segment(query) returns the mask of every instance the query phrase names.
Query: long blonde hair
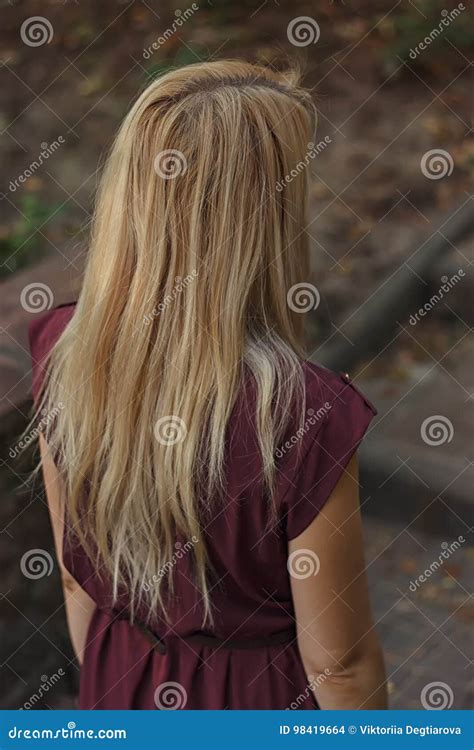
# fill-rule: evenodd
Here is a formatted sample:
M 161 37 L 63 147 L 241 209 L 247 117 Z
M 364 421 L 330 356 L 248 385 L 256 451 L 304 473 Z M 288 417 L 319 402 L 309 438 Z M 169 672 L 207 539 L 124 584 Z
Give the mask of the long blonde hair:
M 219 496 L 223 486 L 226 431 L 244 377 L 250 377 L 255 391 L 255 418 L 262 458 L 263 483 L 271 497 L 275 474 L 274 450 L 302 384 L 301 352 L 302 316 L 286 303 L 288 290 L 307 276 L 307 242 L 304 230 L 307 181 L 305 171 L 293 170 L 306 154 L 316 122 L 310 94 L 298 87 L 296 76 L 233 60 L 192 65 L 166 74 L 143 91 L 122 124 L 110 154 L 99 191 L 85 277 L 75 313 L 52 352 L 40 410 L 63 402 L 47 439 L 65 481 L 66 511 L 82 545 L 112 580 L 115 598 L 125 589 L 133 605 L 146 603 L 151 613 L 166 615 L 172 582 L 171 561 L 177 534 L 195 542 L 192 546 L 196 582 L 203 594 L 204 620 L 211 614 L 208 560 L 202 527 L 205 511 Z M 153 575 L 156 585 L 144 585 Z M 169 576 L 155 575 L 165 568 Z

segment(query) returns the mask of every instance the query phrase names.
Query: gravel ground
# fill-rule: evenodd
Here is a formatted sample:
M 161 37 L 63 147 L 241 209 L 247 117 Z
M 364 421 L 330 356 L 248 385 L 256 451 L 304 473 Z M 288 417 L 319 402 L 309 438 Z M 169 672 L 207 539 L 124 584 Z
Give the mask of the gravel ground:
M 474 609 L 469 593 L 473 567 L 474 551 L 465 541 L 453 545 L 457 540 L 430 536 L 400 525 L 366 519 L 367 561 L 373 608 L 385 655 L 390 694 L 390 707 L 397 709 L 420 709 L 422 688 L 433 683 L 445 683 L 440 689 L 454 709 L 466 709 L 471 707 L 473 698 L 472 663 L 472 628 Z

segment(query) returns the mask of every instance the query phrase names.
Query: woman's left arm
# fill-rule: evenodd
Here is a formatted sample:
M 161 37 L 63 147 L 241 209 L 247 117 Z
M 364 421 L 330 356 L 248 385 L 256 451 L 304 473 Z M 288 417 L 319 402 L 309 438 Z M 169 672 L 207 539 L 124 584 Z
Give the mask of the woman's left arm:
M 84 648 L 89 624 L 96 606 L 94 601 L 80 586 L 65 567 L 63 561 L 64 505 L 64 486 L 43 436 L 40 436 L 40 448 L 44 481 L 57 558 L 59 566 L 65 602 L 66 614 L 71 641 L 78 661 L 82 664 Z
M 357 457 L 353 457 L 321 512 L 301 534 L 289 542 L 289 552 L 295 559 L 308 560 L 313 563 L 313 570 L 306 575 L 294 575 L 290 577 L 297 624 L 297 638 L 302 661 L 320 707 L 324 709 L 387 709 L 386 679 L 382 653 L 373 623 L 366 576 L 363 548 L 363 533 L 359 502 Z

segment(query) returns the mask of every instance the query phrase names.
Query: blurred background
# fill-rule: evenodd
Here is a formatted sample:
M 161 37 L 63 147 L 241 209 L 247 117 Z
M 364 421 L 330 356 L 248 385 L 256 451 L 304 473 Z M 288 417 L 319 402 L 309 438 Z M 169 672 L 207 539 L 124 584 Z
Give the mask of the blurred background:
M 50 528 L 40 480 L 28 480 L 36 456 L 20 437 L 31 411 L 27 325 L 40 311 L 75 298 L 81 277 L 98 174 L 116 128 L 138 92 L 152 79 L 170 68 L 199 61 L 236 56 L 281 67 L 287 59 L 300 60 L 319 109 L 319 129 L 306 161 L 311 183 L 308 234 L 312 250 L 313 273 L 300 304 L 311 308 L 310 333 L 312 359 L 349 374 L 377 406 L 380 413 L 361 451 L 362 493 L 368 572 L 376 621 L 386 655 L 391 707 L 428 709 L 472 707 L 472 508 L 472 396 L 474 384 L 473 317 L 473 212 L 474 139 L 472 109 L 474 23 L 469 4 L 432 0 L 306 1 L 300 0 L 199 0 L 195 3 L 109 0 L 2 0 L 1 129 L 0 313 L 1 411 L 0 512 L 2 708 L 65 708 L 73 705 L 79 671 L 69 644 Z

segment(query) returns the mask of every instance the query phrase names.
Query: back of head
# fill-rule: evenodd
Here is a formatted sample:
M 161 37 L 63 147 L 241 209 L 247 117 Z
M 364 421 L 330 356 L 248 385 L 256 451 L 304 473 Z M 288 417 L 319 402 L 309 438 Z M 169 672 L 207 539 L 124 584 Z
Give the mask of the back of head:
M 302 170 L 291 180 L 284 179 L 304 157 L 316 122 L 310 95 L 297 86 L 296 77 L 234 60 L 193 65 L 158 78 L 142 93 L 123 122 L 106 165 L 96 207 L 90 251 L 83 287 L 74 317 L 52 353 L 44 402 L 65 402 L 49 440 L 59 456 L 67 487 L 67 508 L 86 549 L 97 551 L 117 590 L 126 587 L 133 602 L 145 598 L 150 607 L 166 612 L 166 600 L 160 584 L 144 593 L 143 581 L 162 567 L 172 555 L 176 531 L 199 540 L 193 547 L 196 576 L 209 613 L 207 561 L 200 520 L 203 506 L 216 499 L 224 481 L 225 432 L 245 372 L 254 382 L 256 419 L 265 483 L 271 494 L 274 472 L 274 449 L 289 410 L 301 389 L 300 341 L 303 316 L 287 306 L 287 291 L 307 275 L 305 221 L 307 177 Z M 85 476 L 88 480 L 87 514 L 81 514 L 80 499 Z

